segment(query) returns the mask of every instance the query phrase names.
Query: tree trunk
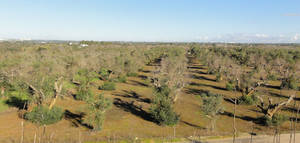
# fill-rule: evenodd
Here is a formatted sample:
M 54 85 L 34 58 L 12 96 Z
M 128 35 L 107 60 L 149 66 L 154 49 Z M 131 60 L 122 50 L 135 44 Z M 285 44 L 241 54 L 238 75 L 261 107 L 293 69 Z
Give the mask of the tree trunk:
M 55 104 L 58 97 L 57 95 L 52 101 L 50 104 L 49 109 L 50 111 L 52 109 Z
M 22 129 L 22 133 L 20 143 L 23 143 L 24 141 L 24 120 L 22 118 L 21 125 Z
M 62 90 L 62 87 L 63 83 L 60 83 L 60 85 L 58 85 L 58 82 L 63 78 L 61 77 L 57 80 L 56 81 L 54 84 L 54 90 L 55 88 L 54 93 L 54 98 L 50 104 L 49 109 L 50 110 L 51 110 L 53 106 L 54 106 L 56 102 L 58 97 L 60 94 Z
M 236 117 L 236 106 L 237 100 L 235 97 L 234 104 L 234 113 L 233 117 L 234 115 L 233 120 L 233 143 L 235 143 L 236 135 L 236 131 L 237 133 L 236 129 L 237 131 L 236 126 L 236 119 L 235 121 Z
M 294 99 L 295 95 L 293 95 L 295 94 L 291 95 L 287 101 L 285 101 L 275 104 L 273 104 L 271 99 L 269 97 L 269 105 L 266 107 L 264 107 L 264 103 L 262 98 L 258 96 L 258 98 L 260 101 L 261 102 L 260 105 L 257 105 L 268 118 L 272 119 L 273 115 L 279 111 L 282 107 L 287 105 Z
M 294 130 L 294 134 L 293 143 L 297 143 L 295 142 L 296 140 L 296 124 L 298 121 L 298 115 L 300 108 L 299 104 L 298 106 L 297 113 L 296 112 L 296 117 L 294 125 L 294 129 L 292 130 Z
M 5 92 L 5 88 L 3 87 L 1 87 L 1 96 L 4 96 Z

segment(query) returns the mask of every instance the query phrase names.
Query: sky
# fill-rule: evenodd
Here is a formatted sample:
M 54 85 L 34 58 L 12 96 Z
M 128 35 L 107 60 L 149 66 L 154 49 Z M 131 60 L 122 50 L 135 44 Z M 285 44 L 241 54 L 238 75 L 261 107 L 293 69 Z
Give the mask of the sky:
M 300 43 L 300 0 L 0 0 L 0 39 L 25 39 L 44 40 L 84 40 L 107 41 L 127 41 L 150 42 L 236 42 L 247 43 L 251 42 L 262 43 Z

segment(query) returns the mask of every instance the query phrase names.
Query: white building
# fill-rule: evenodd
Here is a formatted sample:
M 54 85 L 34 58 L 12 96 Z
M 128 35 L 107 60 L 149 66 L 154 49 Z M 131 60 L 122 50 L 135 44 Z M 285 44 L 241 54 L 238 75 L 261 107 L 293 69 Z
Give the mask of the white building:
M 80 44 L 81 47 L 88 47 L 88 44 Z

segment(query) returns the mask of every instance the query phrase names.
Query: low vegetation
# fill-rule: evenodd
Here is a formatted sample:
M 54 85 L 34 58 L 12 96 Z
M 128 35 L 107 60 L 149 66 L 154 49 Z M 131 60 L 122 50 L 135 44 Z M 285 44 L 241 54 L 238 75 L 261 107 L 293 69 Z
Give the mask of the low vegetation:
M 64 113 L 62 109 L 58 107 L 54 107 L 51 109 L 47 108 L 49 107 L 41 106 L 35 106 L 32 111 L 25 113 L 24 118 L 38 125 L 46 125 L 53 124 L 59 121 L 63 118 L 63 113 Z
M 299 97 L 300 61 L 300 45 L 286 44 L 281 45 L 255 44 L 207 44 L 185 43 L 126 43 L 83 41 L 88 47 L 81 47 L 79 42 L 70 45 L 66 42 L 58 42 L 40 43 L 36 41 L 27 41 L 25 42 L 0 42 L 0 123 L 4 120 L 11 120 L 11 125 L 15 127 L 7 129 L 7 133 L 20 134 L 18 128 L 31 128 L 36 126 L 44 126 L 46 134 L 51 134 L 57 131 L 57 139 L 70 135 L 81 138 L 73 142 L 89 138 L 93 141 L 109 139 L 118 136 L 117 140 L 142 137 L 164 137 L 172 135 L 172 139 L 189 136 L 196 134 L 200 136 L 213 134 L 220 135 L 231 135 L 232 127 L 234 138 L 238 132 L 250 132 L 250 128 L 257 133 L 273 133 L 273 127 L 280 128 L 284 131 L 299 129 L 298 125 Z M 37 131 L 33 130 L 24 135 L 45 139 L 37 127 Z M 27 124 L 20 127 L 19 121 Z M 207 132 L 208 128 L 213 132 Z M 89 135 L 89 131 L 95 132 Z

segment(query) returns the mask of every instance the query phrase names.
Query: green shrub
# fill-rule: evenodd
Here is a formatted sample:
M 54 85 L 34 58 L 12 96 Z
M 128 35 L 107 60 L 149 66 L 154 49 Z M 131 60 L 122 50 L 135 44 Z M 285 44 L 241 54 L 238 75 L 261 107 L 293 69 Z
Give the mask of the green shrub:
M 257 97 L 253 94 L 250 96 L 244 95 L 239 98 L 238 101 L 239 104 L 253 105 L 258 101 Z
M 108 81 L 104 82 L 104 84 L 99 88 L 102 90 L 115 90 L 115 83 L 113 82 L 109 82 Z
M 90 97 L 87 101 L 87 111 L 88 111 L 83 121 L 88 124 L 88 125 L 93 127 L 93 130 L 98 131 L 102 129 L 102 125 L 105 117 L 105 112 L 111 107 L 112 103 L 112 101 L 111 100 L 106 98 L 101 94 L 100 95 L 95 98 L 96 97 Z
M 235 87 L 234 88 L 234 84 L 230 83 L 226 83 L 226 89 L 229 91 L 233 91 Z
M 126 74 L 128 75 L 126 76 L 131 77 L 137 77 L 138 75 L 138 73 L 132 72 Z
M 203 113 L 203 115 L 209 119 L 211 128 L 210 126 L 211 131 L 214 131 L 216 124 L 217 117 L 221 112 L 222 114 L 224 110 L 223 103 L 223 97 L 221 95 L 210 93 L 206 93 L 208 94 L 202 94 L 201 96 L 202 100 L 202 104 L 201 109 Z
M 79 90 L 75 96 L 75 99 L 78 100 L 85 100 L 89 97 L 93 96 L 93 94 L 91 90 L 89 89 L 85 90 L 83 89 L 79 89 Z
M 288 89 L 292 89 L 297 90 L 298 88 L 298 83 L 296 78 L 292 76 L 289 77 L 283 80 L 282 81 L 281 86 L 280 84 L 281 89 L 285 88 Z
M 53 124 L 59 121 L 63 118 L 63 110 L 60 108 L 54 106 L 50 111 L 49 108 L 45 106 L 35 106 L 31 112 L 29 112 L 25 113 L 24 118 L 25 116 L 25 119 L 30 121 L 36 124 L 41 125 L 46 125 Z
M 110 74 L 108 69 L 102 68 L 101 68 L 99 73 L 102 79 L 103 77 L 104 80 L 108 80 L 109 76 L 109 74 Z
M 160 89 L 155 89 L 154 98 L 154 99 L 150 108 L 150 113 L 155 121 L 159 124 L 162 125 L 172 126 L 177 124 L 180 118 L 178 114 L 175 112 L 172 106 L 172 102 L 170 98 L 169 99 L 170 90 L 165 86 Z
M 267 77 L 267 79 L 273 81 L 277 80 L 277 77 L 273 74 L 269 74 Z
M 5 100 L 0 99 L 0 113 L 8 109 L 9 107 L 8 106 L 5 102 Z
M 125 83 L 126 83 L 127 79 L 127 77 L 125 76 L 119 76 L 118 78 L 118 82 Z
M 264 122 L 266 126 L 279 126 L 284 123 L 284 122 L 288 120 L 288 117 L 282 114 L 276 114 L 271 118 L 270 118 L 266 116 L 263 117 Z
M 204 114 L 213 118 L 217 116 L 219 114 L 223 112 L 223 107 L 222 103 L 223 101 L 223 97 L 221 95 L 209 93 L 207 94 L 202 94 L 201 97 L 202 95 L 203 105 L 202 104 L 201 108 Z

